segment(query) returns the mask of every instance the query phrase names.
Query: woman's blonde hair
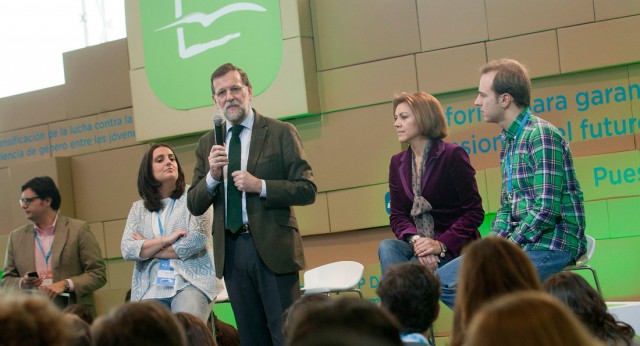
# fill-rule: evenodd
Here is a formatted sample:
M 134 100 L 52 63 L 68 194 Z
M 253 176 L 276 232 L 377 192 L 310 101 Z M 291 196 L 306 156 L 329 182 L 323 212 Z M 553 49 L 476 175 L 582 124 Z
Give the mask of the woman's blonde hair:
M 586 329 L 570 311 L 554 298 L 543 292 L 528 291 L 510 294 L 502 297 L 484 306 L 473 318 L 468 328 L 465 346 L 493 346 L 497 345 L 506 346 L 538 346 L 542 345 L 553 346 L 578 345 L 582 346 L 601 345 Z
M 399 104 L 406 103 L 411 110 L 416 119 L 416 121 L 421 133 L 429 139 L 444 139 L 448 134 L 447 124 L 443 109 L 439 101 L 433 96 L 425 92 L 418 92 L 416 93 L 402 93 L 394 97 L 393 106 L 394 118 L 396 109 Z

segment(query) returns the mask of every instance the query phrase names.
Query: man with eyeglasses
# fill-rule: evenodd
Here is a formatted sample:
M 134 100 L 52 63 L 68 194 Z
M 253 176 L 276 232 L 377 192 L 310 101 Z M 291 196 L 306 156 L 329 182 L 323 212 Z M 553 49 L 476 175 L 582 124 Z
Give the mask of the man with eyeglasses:
M 192 185 L 188 192 L 188 208 L 195 215 L 203 214 L 212 204 L 214 208 L 214 252 L 217 277 L 224 276 L 239 332 L 242 345 L 284 345 L 282 330 L 282 314 L 300 294 L 298 273 L 305 265 L 302 243 L 292 206 L 314 203 L 317 191 L 310 166 L 307 162 L 300 138 L 293 125 L 263 116 L 251 107 L 252 87 L 246 74 L 239 68 L 231 64 L 223 64 L 211 75 L 211 84 L 214 103 L 226 119 L 226 140 L 216 139 L 214 129 L 201 137 L 196 152 L 197 161 Z
M 69 218 L 60 214 L 61 196 L 54 182 L 49 176 L 34 177 L 21 187 L 22 194 L 19 202 L 28 219 L 32 222 L 13 231 L 9 236 L 3 276 L 0 285 L 27 290 L 38 290 L 62 307 L 74 303 L 87 305 L 94 309 L 93 292 L 106 284 L 106 266 L 97 242 L 86 222 Z

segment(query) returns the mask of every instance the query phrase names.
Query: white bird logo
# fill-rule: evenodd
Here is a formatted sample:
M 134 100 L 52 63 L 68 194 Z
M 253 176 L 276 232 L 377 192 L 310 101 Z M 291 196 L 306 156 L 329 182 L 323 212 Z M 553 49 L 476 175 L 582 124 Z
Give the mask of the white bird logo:
M 268 10 L 258 4 L 244 2 L 231 4 L 223 7 L 209 14 L 198 12 L 189 14 L 181 18 L 181 5 L 180 0 L 176 0 L 176 18 L 180 18 L 179 19 L 174 22 L 156 30 L 155 32 L 186 24 L 199 23 L 204 27 L 207 27 L 220 18 L 228 14 L 241 11 L 249 11 L 264 12 Z M 192 57 L 208 50 L 225 44 L 232 40 L 241 37 L 241 32 L 226 35 L 220 38 L 186 47 L 184 37 L 184 28 L 178 27 L 177 30 L 179 55 L 182 59 L 186 59 Z

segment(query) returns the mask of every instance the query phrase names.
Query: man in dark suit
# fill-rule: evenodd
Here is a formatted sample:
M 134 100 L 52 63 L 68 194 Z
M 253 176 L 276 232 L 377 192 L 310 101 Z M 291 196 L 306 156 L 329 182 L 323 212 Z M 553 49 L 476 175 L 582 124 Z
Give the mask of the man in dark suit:
M 214 103 L 227 120 L 225 145 L 216 145 L 215 131 L 211 130 L 200 139 L 196 153 L 197 161 L 192 185 L 188 192 L 188 208 L 195 215 L 203 214 L 213 203 L 214 209 L 214 255 L 217 277 L 224 277 L 243 345 L 283 345 L 282 314 L 299 295 L 299 272 L 305 265 L 302 243 L 292 206 L 313 204 L 317 191 L 310 166 L 306 160 L 300 139 L 293 125 L 263 116 L 251 108 L 252 88 L 247 75 L 231 63 L 219 67 L 211 76 Z
M 60 305 L 77 303 L 87 305 L 94 309 L 93 292 L 106 284 L 106 266 L 97 242 L 86 222 L 69 218 L 58 213 L 61 202 L 61 196 L 53 180 L 48 176 L 33 178 L 23 185 L 20 203 L 28 219 L 33 222 L 14 230 L 9 237 L 2 281 L 0 285 L 24 289 L 37 289 Z M 59 296 L 64 293 L 70 297 L 66 300 Z

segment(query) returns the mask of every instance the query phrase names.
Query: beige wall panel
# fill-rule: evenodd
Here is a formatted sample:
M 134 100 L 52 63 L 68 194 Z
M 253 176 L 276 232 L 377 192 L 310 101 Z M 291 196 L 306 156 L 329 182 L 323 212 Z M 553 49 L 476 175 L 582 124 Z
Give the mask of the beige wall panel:
M 11 184 L 10 173 L 8 168 L 0 169 L 0 210 L 4 211 L 0 215 L 0 235 L 10 233 L 14 228 L 14 224 L 12 218 L 12 204 L 17 204 L 20 195 L 15 193 L 16 189 Z M 0 257 L 4 257 L 4 252 L 0 251 Z M 17 191 L 19 191 L 18 187 Z
M 430 52 L 418 54 L 416 56 L 416 60 L 419 89 L 433 94 L 477 87 L 478 79 L 478 71 L 479 67 L 486 63 L 486 49 L 484 43 L 475 44 Z
M 486 170 L 479 170 L 481 171 L 476 171 L 475 177 L 479 193 L 481 197 L 482 201 L 482 206 L 486 213 L 489 208 L 487 188 L 486 174 Z
M 128 289 L 120 289 L 108 290 L 104 289 L 94 293 L 94 297 L 96 312 L 97 316 L 107 315 L 111 310 L 123 304 L 125 299 L 126 293 Z
M 590 22 L 594 21 L 593 5 L 592 1 L 578 0 L 567 0 L 563 1 L 547 0 L 530 1 L 526 0 L 485 0 L 488 24 L 489 38 L 492 40 L 507 37 L 514 36 Z
M 395 93 L 399 93 L 404 91 L 411 92 L 417 90 L 416 69 L 413 54 L 399 58 L 389 59 L 322 72 L 318 73 L 318 83 L 320 90 L 320 99 L 322 111 L 326 112 L 357 107 L 391 101 Z
M 50 176 L 56 184 L 61 195 L 62 201 L 60 209 L 60 213 L 69 217 L 75 218 L 74 205 L 74 199 L 69 158 L 51 158 L 14 165 L 9 168 L 11 182 L 10 185 L 12 199 L 17 201 L 21 194 L 20 187 L 29 180 L 37 176 Z M 24 212 L 18 203 L 10 203 L 14 229 L 29 222 L 26 218 Z
M 473 43 L 488 40 L 485 6 L 484 1 L 453 0 L 445 1 L 417 0 L 418 17 L 419 23 L 422 51 L 428 51 Z
M 285 39 L 302 36 L 307 37 L 313 37 L 313 31 L 311 21 L 311 14 L 309 4 L 309 0 L 280 0 L 280 6 L 282 26 L 282 37 Z
M 624 135 L 631 134 L 629 119 L 633 117 L 631 106 L 628 95 L 629 77 L 626 66 L 541 79 L 533 81 L 532 102 L 532 111 L 561 129 L 570 142 L 576 156 L 584 156 L 633 149 L 634 145 L 633 137 Z M 561 97 L 567 98 L 564 106 L 556 106 Z
M 640 30 L 640 15 L 572 27 L 558 29 L 558 38 L 561 70 L 563 73 L 635 62 L 640 61 L 640 35 L 636 35 Z
M 69 118 L 73 118 L 132 107 L 131 92 L 131 87 L 129 79 L 129 58 L 126 38 L 102 44 L 64 53 L 63 58 L 66 84 L 65 93 L 66 107 Z
M 6 252 L 8 241 L 9 234 L 0 234 L 0 268 L 4 268 L 5 261 L 6 257 Z
M 437 97 L 442 104 L 449 129 L 449 134 L 445 140 L 463 147 L 469 154 L 472 164 L 476 170 L 481 170 L 492 167 L 498 166 L 499 158 L 499 153 L 502 147 L 501 141 L 499 137 L 501 128 L 495 124 L 485 123 L 479 109 L 473 103 L 477 95 L 477 90 L 470 90 L 450 94 L 438 95 Z M 474 72 L 478 81 L 479 79 L 479 72 Z
M 303 243 L 307 267 L 309 269 L 332 262 L 346 260 L 357 261 L 365 265 L 372 264 L 378 264 L 377 250 L 379 242 L 384 239 L 393 238 L 393 234 L 389 227 L 378 228 L 331 234 L 308 236 L 303 238 Z
M 485 211 L 485 213 L 495 213 L 499 209 L 501 204 L 500 200 L 500 196 L 502 183 L 502 179 L 500 170 L 496 167 L 485 170 L 486 181 L 488 202 L 488 207 Z
M 382 183 L 388 181 L 388 169 L 391 156 L 401 150 L 393 125 L 392 113 L 390 103 L 334 113 L 320 117 L 321 123 L 316 130 L 298 127 L 303 141 L 308 160 L 311 164 L 319 191 L 328 191 Z
M 53 123 L 49 125 L 49 134 L 52 150 L 52 156 L 71 156 L 99 151 L 101 146 L 97 143 L 97 132 L 95 129 L 96 116 L 89 116 L 61 122 Z
M 107 263 L 108 282 L 111 289 L 127 289 L 131 288 L 132 276 L 134 264 L 134 261 L 114 260 L 109 260 Z M 124 301 L 124 294 L 121 299 Z
M 105 258 L 113 259 L 116 258 L 122 258 L 121 243 L 122 237 L 126 223 L 126 219 L 117 220 L 104 222 L 104 227 L 105 247 L 106 251 L 105 254 Z
M 368 228 L 377 227 L 389 225 L 389 216 L 386 211 L 385 200 L 385 195 L 388 191 L 388 184 L 381 184 L 330 192 L 327 193 L 331 233 Z
M 64 100 L 64 85 L 61 85 L 3 98 L 0 98 L 0 131 L 8 131 L 65 119 L 67 118 Z
M 414 53 L 420 51 L 420 42 L 415 0 L 397 0 L 393 1 L 379 0 L 353 0 L 349 1 L 333 0 L 311 0 L 311 11 L 314 33 L 314 41 L 316 45 L 317 62 L 319 71 Z
M 52 156 L 49 152 L 48 126 L 43 125 L 20 130 L 0 133 L 0 168 L 16 164 L 43 159 Z
M 94 235 L 98 243 L 103 258 L 107 258 L 106 254 L 105 239 L 105 233 L 104 226 L 102 222 L 97 222 L 95 223 L 90 223 L 89 225 L 91 233 Z
M 100 141 L 100 150 L 108 150 L 137 144 L 135 129 L 133 109 L 131 108 L 121 110 L 100 114 L 97 117 L 94 128 L 97 132 L 96 141 Z
M 260 112 L 266 116 L 277 118 L 305 114 L 318 114 L 320 111 L 318 95 L 318 85 L 314 60 L 313 38 L 291 38 L 283 41 L 283 48 L 282 65 L 277 76 L 268 89 L 261 94 L 253 98 L 252 105 Z
M 136 70 L 144 67 L 144 57 L 142 39 L 140 15 L 140 5 L 138 0 L 125 0 L 125 6 L 126 24 L 129 65 L 130 70 Z
M 137 191 L 137 177 L 140 161 L 149 146 L 145 145 L 136 146 L 78 156 L 71 158 L 71 162 L 73 173 L 73 187 L 76 204 L 76 214 L 78 218 L 91 222 L 113 220 L 126 218 L 130 209 L 132 202 L 139 199 Z
M 503 58 L 510 58 L 515 59 L 527 66 L 531 78 L 554 75 L 560 74 L 558 46 L 556 31 L 552 30 L 543 32 L 487 42 L 487 61 Z
M 307 206 L 295 206 L 294 211 L 298 222 L 300 234 L 304 236 L 329 233 L 330 229 L 328 208 L 327 193 L 319 193 L 316 197 L 315 203 Z
M 619 17 L 623 17 L 640 14 L 640 2 L 632 0 L 594 0 L 593 2 L 595 11 L 595 15 L 596 21 L 600 21 Z

